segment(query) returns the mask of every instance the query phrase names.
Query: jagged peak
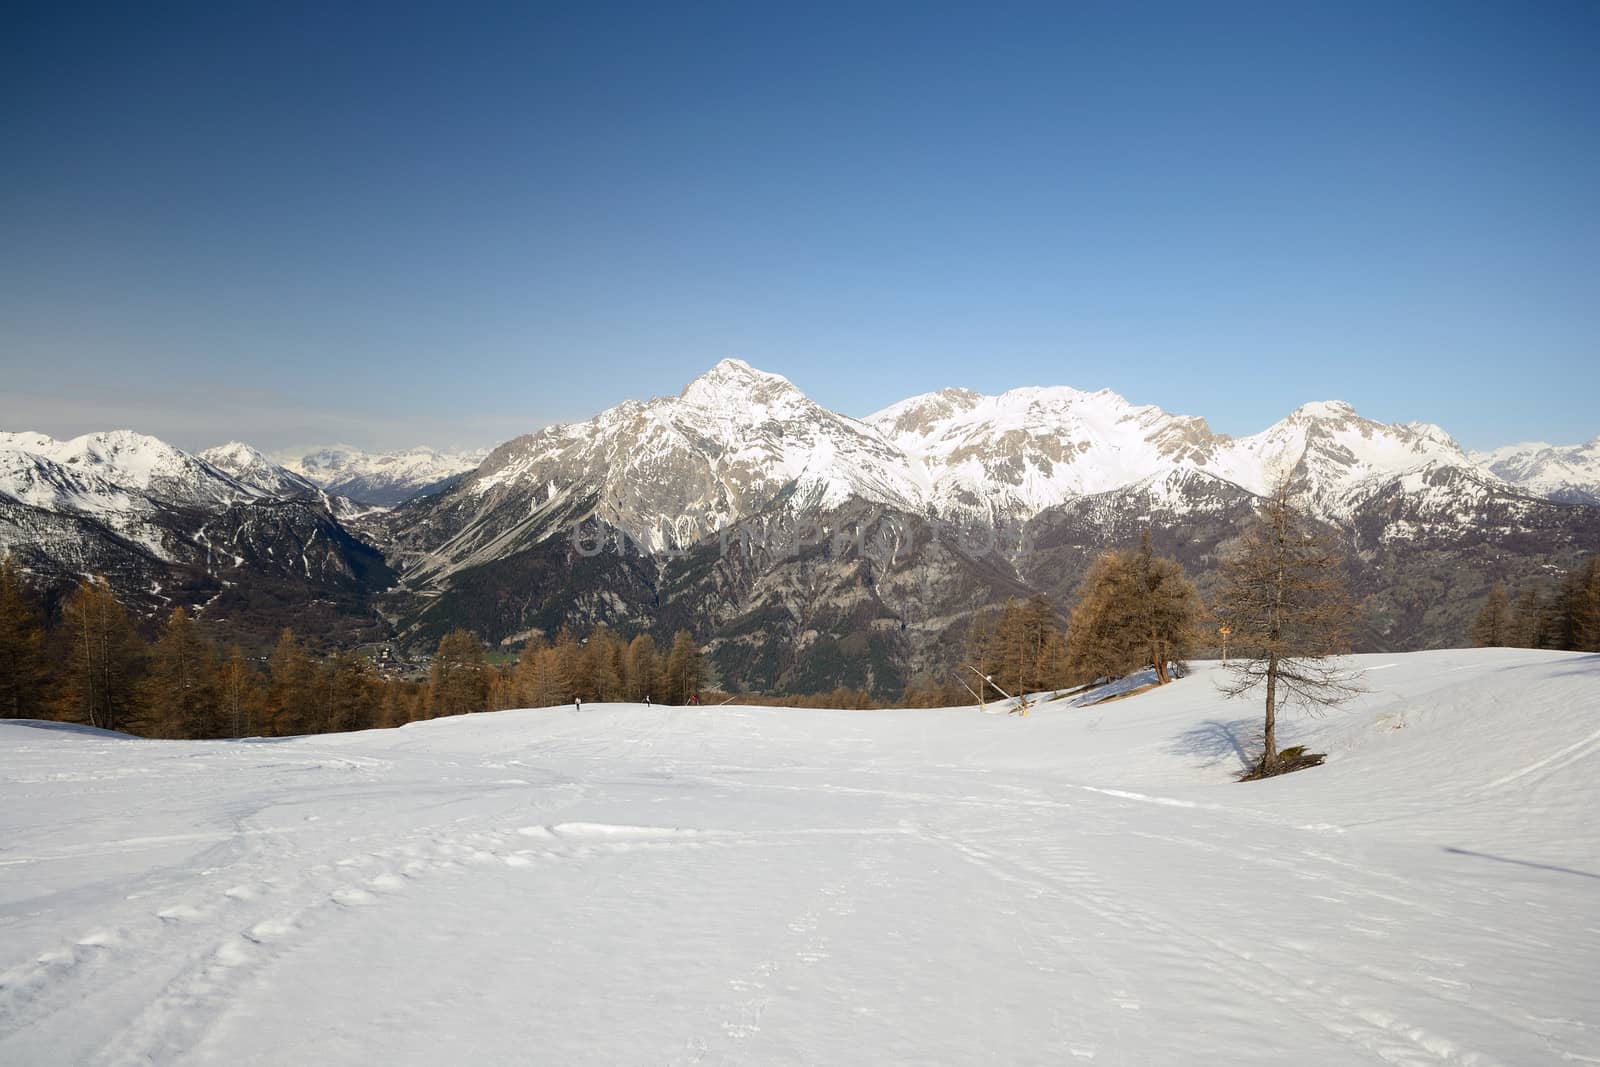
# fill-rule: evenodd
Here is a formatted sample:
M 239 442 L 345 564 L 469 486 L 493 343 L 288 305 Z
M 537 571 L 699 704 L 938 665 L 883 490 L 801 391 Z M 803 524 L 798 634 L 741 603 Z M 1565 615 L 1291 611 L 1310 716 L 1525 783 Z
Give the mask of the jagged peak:
M 720 361 L 706 372 L 689 383 L 678 396 L 680 401 L 694 406 L 730 411 L 746 410 L 752 406 L 769 406 L 775 403 L 810 403 L 807 397 L 786 378 L 778 374 L 757 369 L 741 359 L 729 358 Z
M 1124 398 L 1108 389 L 1091 392 L 1064 385 L 1049 386 L 1026 386 L 1010 389 L 993 398 L 997 405 L 1003 407 L 1019 401 L 1031 404 L 1062 404 L 1071 405 L 1090 400 L 1101 400 L 1130 407 Z
M 267 455 L 248 443 L 235 440 L 205 449 L 198 453 L 199 457 L 215 464 L 221 461 L 244 463 L 260 462 L 276 465 Z
M 1418 436 L 1448 447 L 1466 455 L 1465 451 L 1448 431 L 1436 424 L 1422 421 L 1414 421 L 1405 424 L 1405 429 Z
M 1355 409 L 1347 402 L 1339 400 L 1311 401 L 1300 406 L 1292 412 L 1290 418 L 1315 419 L 1342 419 L 1358 415 Z

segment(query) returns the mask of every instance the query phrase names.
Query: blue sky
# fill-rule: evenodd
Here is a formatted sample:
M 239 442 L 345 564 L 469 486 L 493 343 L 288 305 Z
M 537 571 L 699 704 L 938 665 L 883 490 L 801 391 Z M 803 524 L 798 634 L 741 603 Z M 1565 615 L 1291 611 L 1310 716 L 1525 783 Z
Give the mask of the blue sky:
M 1471 448 L 1532 438 L 1571 443 L 1600 433 L 1593 387 L 1600 323 L 1600 4 L 1407 3 L 499 5 L 8 5 L 0 38 L 0 427 L 65 434 L 128 424 L 193 448 L 237 436 L 271 449 L 343 440 L 363 446 L 483 444 L 635 398 L 668 393 L 728 355 L 786 375 L 823 404 L 858 416 L 927 389 L 1069 383 L 1208 418 L 1219 431 L 1253 433 L 1309 399 L 1346 399 L 1371 418 L 1439 422 Z

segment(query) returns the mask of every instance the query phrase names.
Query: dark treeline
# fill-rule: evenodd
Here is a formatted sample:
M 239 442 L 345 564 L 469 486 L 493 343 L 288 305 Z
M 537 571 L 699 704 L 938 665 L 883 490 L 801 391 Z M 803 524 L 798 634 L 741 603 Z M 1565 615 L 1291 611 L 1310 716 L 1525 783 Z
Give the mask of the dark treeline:
M 1469 637 L 1475 645 L 1600 652 L 1600 556 L 1594 556 L 1553 582 L 1526 587 L 1514 598 L 1500 582 L 1492 587 L 1470 629 Z
M 887 706 L 852 688 L 817 694 L 751 695 L 706 691 L 707 673 L 700 648 L 683 630 L 663 649 L 647 634 L 628 639 L 600 625 L 581 639 L 565 626 L 550 639 L 535 635 L 512 661 L 494 665 L 478 637 L 462 629 L 441 638 L 426 679 L 386 676 L 368 656 L 348 651 L 322 657 L 287 628 L 267 658 L 249 657 L 238 645 L 218 646 L 183 608 L 173 609 L 153 634 L 143 634 L 103 579 L 85 578 L 62 602 L 57 619 L 45 621 L 41 602 L 9 560 L 0 563 L 0 717 L 54 719 L 163 739 L 283 736 L 374 728 L 476 711 L 557 706 L 583 701 L 651 701 L 658 704 L 745 702 L 797 707 L 873 708 Z M 970 627 L 963 662 L 941 677 L 912 683 L 899 704 L 913 707 L 969 703 L 975 687 L 989 700 L 1000 697 L 968 664 L 1011 694 L 1064 688 L 1153 666 L 1165 682 L 1168 663 L 1182 660 L 1194 643 L 1203 608 L 1179 565 L 1153 555 L 1147 541 L 1136 551 L 1105 554 L 1090 568 L 1069 624 L 1042 594 L 978 616 Z
M 36 598 L 9 561 L 0 570 L 0 717 L 53 718 L 155 737 L 280 736 L 381 727 L 477 711 L 614 701 L 668 704 L 740 702 L 803 707 L 868 708 L 888 706 L 857 689 L 805 695 L 731 694 L 710 690 L 701 650 L 686 630 L 663 649 L 646 633 L 629 639 L 600 625 L 581 638 L 564 626 L 551 639 L 535 635 L 510 662 L 493 663 L 477 635 L 458 629 L 440 639 L 427 678 L 388 677 L 369 657 L 351 652 L 319 657 L 288 629 L 266 659 L 248 657 L 238 646 L 216 646 L 182 608 L 172 610 L 153 637 L 143 636 L 103 580 L 86 579 L 65 599 L 57 619 L 46 625 Z M 958 661 L 907 686 L 898 707 L 949 706 L 1009 695 L 1067 689 L 1152 668 L 1156 685 L 1170 681 L 1170 664 L 1180 664 L 1202 644 L 1207 610 L 1178 563 L 1154 554 L 1147 536 L 1137 549 L 1102 554 L 1085 574 L 1070 614 L 1063 614 L 1043 595 L 1008 602 L 973 619 Z
M 536 635 L 524 647 L 515 663 L 493 671 L 481 669 L 483 653 L 476 637 L 461 629 L 443 637 L 434 661 L 433 684 L 436 690 L 450 684 L 447 673 L 441 677 L 441 663 L 475 664 L 483 695 L 480 700 L 464 681 L 458 695 L 451 695 L 450 710 L 477 710 L 467 706 L 473 698 L 492 709 L 557 706 L 578 699 L 595 702 L 622 701 L 685 704 L 700 698 L 707 675 L 700 649 L 688 631 L 678 631 L 669 647 L 662 651 L 647 633 L 629 640 L 600 625 L 580 641 L 564 626 L 550 642 Z
M 103 579 L 86 578 L 63 600 L 57 620 L 46 622 L 41 600 L 9 559 L 0 560 L 0 717 L 57 720 L 156 738 L 215 738 L 294 735 L 395 726 L 414 721 L 491 709 L 550 706 L 582 700 L 641 700 L 678 704 L 698 699 L 706 678 L 701 652 L 689 634 L 681 631 L 663 653 L 646 634 L 627 642 L 601 627 L 580 642 L 565 628 L 550 642 L 531 640 L 515 662 L 493 667 L 477 637 L 459 629 L 442 637 L 426 680 L 384 676 L 370 657 L 350 651 L 319 657 L 288 628 L 265 660 L 248 657 L 238 645 L 218 647 L 182 607 L 171 610 L 152 637 L 143 634 Z
M 103 579 L 83 579 L 63 600 L 57 620 L 47 624 L 39 600 L 8 559 L 0 567 L 0 717 L 53 719 L 157 738 L 211 738 L 290 735 L 397 725 L 432 713 L 428 683 L 381 677 L 371 659 L 352 653 L 316 657 L 291 630 L 285 630 L 266 661 L 248 657 L 239 645 L 217 646 L 183 608 L 172 609 L 151 639 L 142 633 Z

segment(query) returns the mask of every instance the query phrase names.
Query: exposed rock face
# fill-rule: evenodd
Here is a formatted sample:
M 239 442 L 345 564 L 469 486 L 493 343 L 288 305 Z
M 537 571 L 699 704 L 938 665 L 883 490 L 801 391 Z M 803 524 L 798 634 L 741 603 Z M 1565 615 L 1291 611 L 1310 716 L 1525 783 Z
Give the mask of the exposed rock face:
M 84 574 L 103 574 L 132 609 L 151 616 L 174 606 L 186 606 L 228 635 L 256 644 L 265 642 L 277 628 L 289 625 L 315 639 L 342 643 L 379 634 L 386 628 L 373 612 L 372 596 L 395 579 L 378 550 L 346 531 L 338 516 L 348 505 L 271 463 L 249 446 L 231 445 L 195 457 L 147 435 L 115 430 L 60 442 L 38 434 L 0 434 L 0 551 L 8 551 L 56 597 Z
M 392 626 L 421 649 L 456 625 L 508 644 L 566 623 L 581 633 L 597 622 L 666 640 L 681 626 L 695 632 L 724 683 L 769 691 L 826 689 L 842 684 L 893 692 L 915 673 L 952 664 L 974 612 L 1008 598 L 1044 590 L 1065 608 L 1096 553 L 1135 545 L 1145 529 L 1210 592 L 1219 562 L 1248 523 L 1256 499 L 1283 473 L 1346 548 L 1352 586 L 1363 599 L 1363 648 L 1406 649 L 1456 643 L 1489 582 L 1526 586 L 1600 548 L 1600 507 L 1580 502 L 1598 441 L 1571 451 L 1531 446 L 1471 457 L 1437 426 L 1377 424 L 1340 402 L 1309 403 L 1260 433 L 1238 439 L 1213 432 L 1204 420 L 1132 404 L 1113 393 L 1030 387 L 991 397 L 955 388 L 912 398 L 860 420 L 827 411 L 783 378 L 728 359 L 672 397 L 626 402 L 582 423 L 545 428 L 469 460 L 420 450 L 387 459 L 326 452 L 285 467 L 238 442 L 192 456 L 154 439 L 121 431 L 60 442 L 35 434 L 0 434 L 0 542 L 59 587 L 81 572 L 106 572 L 133 604 L 151 612 L 181 602 L 241 629 L 308 624 L 345 637 Z M 396 498 L 431 477 L 433 490 L 389 509 L 365 509 L 331 492 L 383 469 Z
M 696 632 L 727 683 L 772 690 L 864 685 L 887 692 L 915 672 L 950 663 L 974 610 L 1040 589 L 1065 605 L 1095 553 L 1136 543 L 1145 527 L 1210 590 L 1218 560 L 1247 524 L 1256 498 L 1283 472 L 1349 549 L 1352 583 L 1369 605 L 1363 631 L 1367 647 L 1411 648 L 1457 641 L 1488 574 L 1522 580 L 1600 548 L 1597 512 L 1540 499 L 1482 469 L 1438 426 L 1377 424 L 1340 402 L 1309 403 L 1259 434 L 1236 439 L 1211 431 L 1204 420 L 1137 406 L 1108 391 L 1021 388 L 994 398 L 955 388 L 916 397 L 857 421 L 822 409 L 782 378 L 727 360 L 674 397 L 626 403 L 583 423 L 551 428 L 505 444 L 457 486 L 391 514 L 392 558 L 405 577 L 400 621 L 419 642 L 468 619 L 492 640 L 567 621 L 580 630 L 595 622 L 667 636 L 680 625 Z M 578 546 L 610 545 L 597 555 Z

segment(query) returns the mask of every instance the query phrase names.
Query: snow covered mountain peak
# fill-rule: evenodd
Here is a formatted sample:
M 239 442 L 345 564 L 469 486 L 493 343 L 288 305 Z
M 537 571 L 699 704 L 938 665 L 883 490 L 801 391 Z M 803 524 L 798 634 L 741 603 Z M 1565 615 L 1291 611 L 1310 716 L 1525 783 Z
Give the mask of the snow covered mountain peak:
M 750 408 L 790 408 L 812 402 L 784 376 L 759 370 L 740 359 L 730 358 L 721 360 L 708 371 L 691 382 L 680 393 L 680 400 L 698 407 L 733 413 Z
M 273 462 L 257 449 L 246 443 L 235 440 L 227 443 L 202 450 L 199 454 L 210 462 L 216 463 L 220 460 L 242 465 L 263 462 L 269 463 Z
M 783 499 L 790 508 L 829 508 L 858 497 L 915 509 L 924 490 L 901 452 L 867 425 L 821 407 L 782 376 L 759 371 L 741 360 L 727 359 L 693 381 L 677 396 L 624 402 L 584 422 L 550 427 L 500 446 L 461 487 L 481 525 L 494 516 L 555 514 L 577 501 L 592 501 L 593 513 L 651 549 L 686 544 Z
M 908 455 L 930 487 L 929 503 L 937 513 L 1022 518 L 1070 498 L 1124 486 L 1205 458 L 1218 439 L 1201 419 L 1171 415 L 1154 406 L 1136 406 L 1109 389 L 1088 392 L 1065 386 L 1016 388 L 992 397 L 965 390 L 946 390 L 915 397 L 871 415 L 866 421 Z
M 226 444 L 206 449 L 199 453 L 200 458 L 230 475 L 244 485 L 268 495 L 278 497 L 307 495 L 320 496 L 322 491 L 315 483 L 275 462 L 254 447 L 242 442 L 233 441 Z
M 1308 403 L 1260 433 L 1235 440 L 1218 450 L 1212 472 L 1258 494 L 1266 491 L 1280 474 L 1292 477 L 1308 492 L 1314 507 L 1328 517 L 1338 517 L 1348 510 L 1357 487 L 1427 467 L 1475 467 L 1472 461 L 1448 433 L 1430 423 L 1384 424 L 1360 416 L 1352 406 L 1340 400 Z
M 86 510 L 121 510 L 127 500 L 140 496 L 172 504 L 202 507 L 222 506 L 259 495 L 226 472 L 155 437 L 127 429 L 88 433 L 62 442 L 37 433 L 0 434 L 0 450 L 29 455 L 36 472 L 48 464 L 63 473 L 36 476 L 58 487 L 70 482 L 81 482 L 76 488 L 54 495 L 55 506 Z M 14 458 L 8 464 L 14 471 L 28 465 Z
M 1306 420 L 1340 420 L 1356 416 L 1355 409 L 1348 402 L 1337 400 L 1315 401 L 1303 404 L 1288 417 Z

